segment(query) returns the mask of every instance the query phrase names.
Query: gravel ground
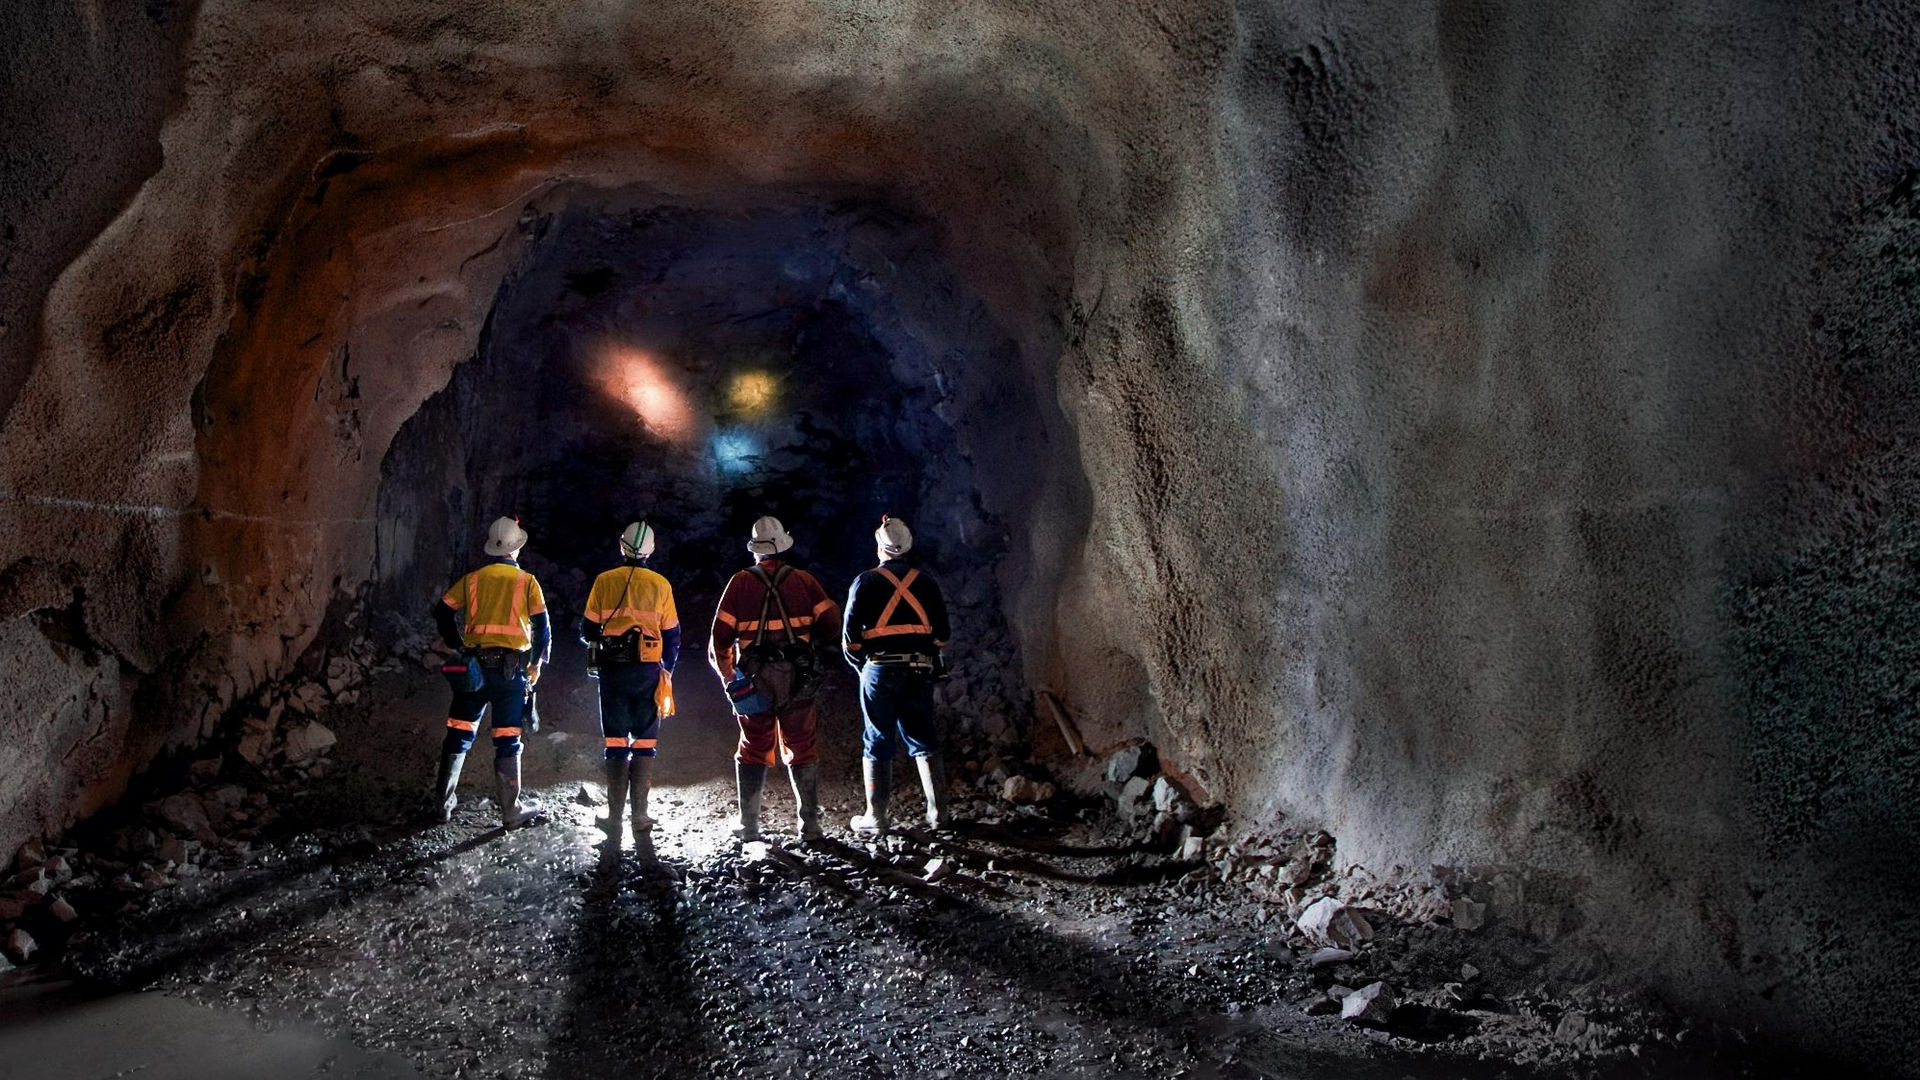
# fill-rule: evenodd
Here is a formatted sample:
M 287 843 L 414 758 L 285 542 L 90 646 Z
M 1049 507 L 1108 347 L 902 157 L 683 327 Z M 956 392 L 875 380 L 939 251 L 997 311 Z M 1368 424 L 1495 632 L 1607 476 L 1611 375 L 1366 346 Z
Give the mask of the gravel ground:
M 739 848 L 730 842 L 732 725 L 703 670 L 678 687 L 683 712 L 663 732 L 653 843 L 608 845 L 601 830 L 591 684 L 562 668 L 541 691 L 546 728 L 528 750 L 527 774 L 549 810 L 545 824 L 505 833 L 477 775 L 449 826 L 408 824 L 431 773 L 444 703 L 437 681 L 409 673 L 382 678 L 365 697 L 375 705 L 334 711 L 327 720 L 341 737 L 327 778 L 274 797 L 284 831 L 239 869 L 205 875 L 132 902 L 117 921 L 77 937 L 65 960 L 75 971 L 120 987 L 153 989 L 252 1014 L 264 1027 L 305 1022 L 369 1049 L 399 1053 L 432 1077 L 872 1076 L 1223 1077 L 1734 1076 L 1751 1070 L 1651 1047 L 1592 1061 L 1556 1052 L 1542 1036 L 1555 1019 L 1486 995 L 1447 1011 L 1411 1007 L 1416 1022 L 1381 1031 L 1326 1016 L 1329 986 L 1409 972 L 1411 957 L 1458 966 L 1432 927 L 1389 928 L 1355 964 L 1309 969 L 1265 906 L 1137 846 L 1100 806 L 1057 800 L 1045 812 L 962 798 L 963 828 L 938 837 L 916 830 L 876 843 L 857 842 L 843 827 L 855 807 L 856 720 L 844 686 L 829 695 L 825 718 L 827 842 L 804 848 L 791 834 L 791 797 L 769 784 L 770 842 Z M 909 816 L 920 804 L 915 794 L 895 804 Z

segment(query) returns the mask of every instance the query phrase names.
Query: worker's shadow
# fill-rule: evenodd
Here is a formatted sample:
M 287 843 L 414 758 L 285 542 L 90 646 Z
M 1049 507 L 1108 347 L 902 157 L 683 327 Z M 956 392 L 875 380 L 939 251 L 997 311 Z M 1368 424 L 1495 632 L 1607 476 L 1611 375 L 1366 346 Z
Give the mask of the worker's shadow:
M 688 1063 L 706 1058 L 709 1042 L 693 982 L 693 961 L 687 950 L 687 918 L 679 890 L 679 868 L 658 860 L 650 839 L 643 833 L 629 852 L 615 842 L 601 842 L 595 866 L 582 877 L 583 906 L 564 954 L 569 955 L 567 1002 L 550 1043 L 546 1075 L 557 1078 L 683 1076 Z
M 290 859 L 276 868 L 241 874 L 225 887 L 205 890 L 188 902 L 173 899 L 147 916 L 123 920 L 112 935 L 102 935 L 96 952 L 82 950 L 68 958 L 79 971 L 117 986 L 141 987 L 202 962 L 237 951 L 293 927 L 308 924 L 353 901 L 354 889 L 312 887 L 304 899 L 288 903 L 283 897 L 299 894 L 303 879 L 336 878 L 377 862 L 380 875 L 388 882 L 404 880 L 442 862 L 501 839 L 507 831 L 497 827 L 413 857 L 391 858 L 391 848 L 370 841 Z M 247 917 L 237 921 L 214 918 L 220 911 L 243 911 Z M 262 897 L 269 901 L 251 909 L 244 905 Z M 137 943 L 137 948 L 116 950 L 116 944 Z

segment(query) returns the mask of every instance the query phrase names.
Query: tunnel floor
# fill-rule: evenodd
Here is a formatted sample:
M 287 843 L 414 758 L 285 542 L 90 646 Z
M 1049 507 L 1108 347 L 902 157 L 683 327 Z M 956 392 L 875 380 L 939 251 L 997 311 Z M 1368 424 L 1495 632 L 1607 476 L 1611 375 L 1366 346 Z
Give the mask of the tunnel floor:
M 253 1052 L 279 1075 L 490 1077 L 871 1076 L 1342 1077 L 1593 1076 L 1601 1069 L 1529 1062 L 1538 1044 L 1494 1039 L 1450 1046 L 1445 1032 L 1416 1041 L 1303 1012 L 1299 1004 L 1336 982 L 1333 970 L 1308 971 L 1256 903 L 1199 892 L 1095 812 L 1070 816 L 961 799 L 962 827 L 949 837 L 910 831 L 880 844 L 856 843 L 843 826 L 856 807 L 857 714 L 845 681 L 824 695 L 826 844 L 803 848 L 793 835 L 791 794 L 769 784 L 770 843 L 741 850 L 730 843 L 732 722 L 713 680 L 693 671 L 678 688 L 682 712 L 663 729 L 652 851 L 609 850 L 595 821 L 597 735 L 591 685 L 564 652 L 542 687 L 543 732 L 530 740 L 526 770 L 549 812 L 547 823 L 506 834 L 474 769 L 452 824 L 422 828 L 406 821 L 432 766 L 445 706 L 438 678 L 412 671 L 382 677 L 359 706 L 328 715 L 340 737 L 332 775 L 295 800 L 294 827 L 242 871 L 194 880 L 130 906 L 114 926 L 78 939 L 64 960 L 92 986 L 155 991 L 200 1007 L 153 1013 L 153 993 L 85 1003 L 121 1042 L 86 1043 L 100 1075 L 233 1075 L 236 1020 L 263 1030 Z M 14 988 L 0 1030 L 4 1060 L 59 1062 L 86 1028 L 72 1007 L 20 1008 Z M 1634 1061 L 1605 1075 L 1723 1076 L 1694 1062 Z M 170 1032 L 164 1046 L 140 1040 L 141 1023 Z

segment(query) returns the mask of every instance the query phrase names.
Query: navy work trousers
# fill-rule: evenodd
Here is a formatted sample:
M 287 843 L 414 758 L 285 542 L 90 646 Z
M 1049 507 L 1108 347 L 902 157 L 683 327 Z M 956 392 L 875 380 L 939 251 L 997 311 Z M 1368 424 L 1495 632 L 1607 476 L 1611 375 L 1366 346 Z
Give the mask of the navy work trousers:
M 627 760 L 630 755 L 655 756 L 660 722 L 656 697 L 662 667 L 657 663 L 610 663 L 600 666 L 599 683 L 599 705 L 606 760 Z
M 528 687 L 525 671 L 507 667 L 483 666 L 484 683 L 480 690 L 469 692 L 455 691 L 447 722 L 447 732 L 443 746 L 444 752 L 462 754 L 469 750 L 476 739 L 477 729 L 484 714 L 491 712 L 491 731 L 497 759 L 508 759 L 520 755 L 522 727 Z
M 905 665 L 892 665 L 867 662 L 861 669 L 861 704 L 864 721 L 863 730 L 864 755 L 869 759 L 887 761 L 894 757 L 897 745 L 904 745 L 909 757 L 924 757 L 936 752 L 938 743 L 933 701 L 934 679 L 932 672 Z

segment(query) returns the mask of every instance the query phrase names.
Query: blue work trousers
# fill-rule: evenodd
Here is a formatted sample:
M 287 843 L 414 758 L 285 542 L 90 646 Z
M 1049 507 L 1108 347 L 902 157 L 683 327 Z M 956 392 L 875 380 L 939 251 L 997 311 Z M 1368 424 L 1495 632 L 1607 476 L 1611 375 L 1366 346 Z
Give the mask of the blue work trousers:
M 656 696 L 661 670 L 659 663 L 603 663 L 598 679 L 600 719 L 605 748 L 605 757 L 609 760 L 627 760 L 631 755 L 655 757 L 660 722 Z
M 497 759 L 508 759 L 521 754 L 521 736 L 528 686 L 526 672 L 507 667 L 483 667 L 484 683 L 480 690 L 469 692 L 455 691 L 447 720 L 447 731 L 442 750 L 449 753 L 465 754 L 476 740 L 478 726 L 484 714 L 491 713 L 491 731 Z
M 903 745 L 910 757 L 924 757 L 936 752 L 938 742 L 933 700 L 934 678 L 931 671 L 904 665 L 892 665 L 867 662 L 861 669 L 861 704 L 864 721 L 863 738 L 865 758 L 889 762 L 895 755 L 896 745 Z

